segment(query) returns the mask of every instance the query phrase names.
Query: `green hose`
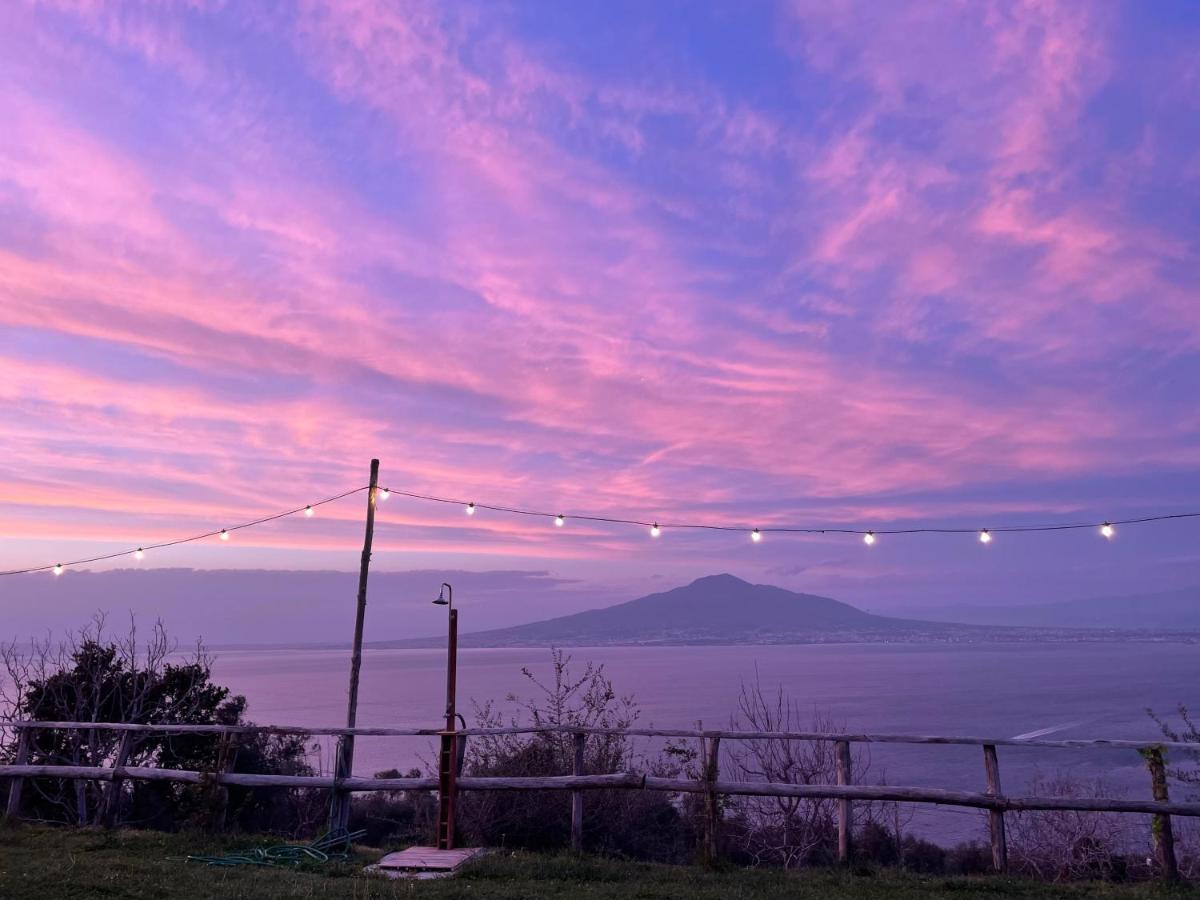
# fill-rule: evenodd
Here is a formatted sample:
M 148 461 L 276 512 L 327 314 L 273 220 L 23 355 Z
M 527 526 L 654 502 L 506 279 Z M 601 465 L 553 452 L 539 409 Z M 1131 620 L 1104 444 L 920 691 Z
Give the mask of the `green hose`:
M 297 866 L 303 863 L 326 863 L 332 861 L 348 861 L 351 857 L 351 842 L 366 835 L 366 830 L 350 832 L 329 832 L 310 844 L 283 844 L 234 852 L 221 856 L 188 855 L 186 862 L 197 862 L 212 866 L 223 866 L 227 867 L 248 865 L 263 866 L 293 865 Z

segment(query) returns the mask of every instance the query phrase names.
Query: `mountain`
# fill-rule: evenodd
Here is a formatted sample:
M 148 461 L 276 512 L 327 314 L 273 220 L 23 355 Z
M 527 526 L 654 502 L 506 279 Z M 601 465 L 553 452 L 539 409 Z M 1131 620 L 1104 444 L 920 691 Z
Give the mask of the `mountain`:
M 458 640 L 461 646 L 512 646 L 624 644 L 801 643 L 833 641 L 889 640 L 910 638 L 919 633 L 942 635 L 971 628 L 873 615 L 830 598 L 794 592 L 773 586 L 751 584 L 727 573 L 699 578 L 688 585 L 616 605 L 514 627 L 462 634 Z M 442 646 L 444 635 L 426 639 L 372 643 L 374 647 Z
M 1171 591 L 1095 598 L 1032 605 L 921 608 L 912 613 L 941 620 L 974 625 L 1049 628 L 1192 631 L 1200 630 L 1200 586 Z

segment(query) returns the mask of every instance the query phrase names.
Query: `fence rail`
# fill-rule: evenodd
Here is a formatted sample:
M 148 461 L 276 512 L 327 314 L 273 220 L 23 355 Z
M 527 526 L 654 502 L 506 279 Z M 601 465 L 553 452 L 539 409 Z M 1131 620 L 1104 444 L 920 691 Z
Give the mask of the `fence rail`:
M 571 795 L 571 843 L 576 850 L 582 845 L 583 795 L 588 790 L 632 789 L 703 795 L 704 852 L 707 859 L 715 854 L 720 815 L 719 795 L 837 800 L 838 856 L 845 861 L 851 854 L 852 802 L 896 802 L 976 808 L 988 811 L 993 865 L 998 872 L 1007 870 L 1005 812 L 1066 811 L 1151 814 L 1154 818 L 1152 832 L 1159 868 L 1165 878 L 1177 878 L 1170 816 L 1200 817 L 1200 803 L 1170 801 L 1167 794 L 1164 752 L 1173 749 L 1196 751 L 1196 744 L 1169 741 L 1089 740 L 1051 740 L 917 735 L 634 728 L 620 729 L 561 726 L 462 729 L 454 733 L 461 737 L 530 734 L 573 735 L 575 761 L 570 775 L 514 777 L 458 777 L 457 789 L 471 791 L 569 791 Z M 129 742 L 125 740 L 112 766 L 43 765 L 29 763 L 33 732 L 44 730 L 73 730 L 165 734 L 213 734 L 229 738 L 241 734 L 296 734 L 347 737 L 437 737 L 447 734 L 443 729 L 373 727 L 331 728 L 294 726 L 145 724 L 133 723 L 8 721 L 0 726 L 17 731 L 18 739 L 14 762 L 0 766 L 0 777 L 10 780 L 6 816 L 14 819 L 20 812 L 22 787 L 27 777 L 112 782 L 107 807 L 115 810 L 115 787 L 126 779 L 188 783 L 209 782 L 224 786 L 326 789 L 343 798 L 353 792 L 439 789 L 438 778 L 382 778 L 273 775 L 224 771 L 210 772 L 125 765 Z M 996 747 L 1138 751 L 1149 769 L 1153 800 L 1065 797 L 1012 797 L 1001 792 Z M 977 792 L 918 787 L 852 784 L 849 749 L 855 743 L 982 746 L 987 791 Z M 806 784 L 720 780 L 719 749 L 721 742 L 758 740 L 819 741 L 835 744 L 838 784 Z M 699 740 L 704 763 L 699 780 L 668 778 L 633 772 L 584 774 L 582 745 L 588 734 Z
M 709 729 L 606 728 L 562 725 L 542 726 L 456 729 L 458 736 L 492 736 L 548 733 L 673 738 L 718 738 L 730 740 L 791 740 L 860 743 L 883 743 L 1085 749 L 1152 750 L 1156 748 L 1200 751 L 1197 744 L 1188 742 L 1097 739 L 1052 740 L 990 737 L 790 731 L 749 731 Z M 412 737 L 436 737 L 446 733 L 443 728 L 359 727 L 316 727 L 293 725 L 256 725 L 161 724 L 15 720 L 0 722 L 0 728 L 23 730 L 91 729 L 124 732 L 142 732 L 162 734 L 299 734 L 329 736 Z

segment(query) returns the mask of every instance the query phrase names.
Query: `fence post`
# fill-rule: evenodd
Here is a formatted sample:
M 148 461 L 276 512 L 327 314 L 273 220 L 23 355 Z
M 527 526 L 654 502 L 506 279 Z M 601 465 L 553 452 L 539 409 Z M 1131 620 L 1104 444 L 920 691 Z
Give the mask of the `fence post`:
M 21 776 L 15 776 L 10 779 L 8 798 L 5 815 L 5 819 L 11 821 L 16 820 L 19 815 L 22 792 L 25 778 Z M 29 760 L 33 729 L 19 728 L 16 755 L 14 761 L 16 765 L 27 765 Z
M 109 787 L 103 799 L 103 805 L 100 815 L 100 821 L 104 828 L 112 828 L 115 824 L 119 809 L 123 781 L 122 770 L 127 764 L 132 751 L 135 738 L 133 731 L 125 731 L 122 735 L 112 769 L 112 775 Z
M 848 799 L 839 799 L 837 808 L 838 844 L 838 860 L 842 863 L 849 862 L 852 850 L 851 844 L 852 834 L 852 801 Z M 852 780 L 851 759 L 849 742 L 840 739 L 836 744 L 836 779 L 838 785 L 849 785 Z
M 715 789 L 719 776 L 719 757 L 720 737 L 713 737 L 707 740 L 703 761 L 704 771 L 704 814 L 703 818 L 704 828 L 704 839 L 703 856 L 706 865 L 713 865 L 718 857 L 718 847 L 720 816 L 719 799 Z
M 1171 817 L 1165 814 L 1154 814 L 1152 822 L 1152 833 L 1156 860 L 1164 879 L 1172 881 L 1179 879 L 1179 875 L 1175 853 Z M 1153 747 L 1142 751 L 1150 772 L 1153 800 L 1167 803 L 1169 799 L 1164 754 L 1162 747 Z
M 571 828 L 570 839 L 572 851 L 578 853 L 582 851 L 583 815 L 583 791 L 576 789 L 571 792 Z M 573 762 L 572 775 L 579 776 L 585 774 L 585 749 L 586 735 L 582 732 L 577 732 L 572 735 L 573 745 Z
M 236 757 L 238 746 L 238 736 L 235 732 L 221 735 L 218 752 L 217 771 L 221 774 L 226 774 L 232 772 L 236 765 Z M 218 804 L 213 824 L 216 831 L 220 832 L 225 830 L 228 809 L 229 789 L 227 785 L 218 782 L 217 787 Z
M 989 830 L 993 867 L 997 873 L 1006 873 L 1008 866 L 1008 860 L 1005 821 L 1003 811 L 993 808 L 989 813 Z M 994 744 L 985 744 L 983 748 L 987 783 L 987 794 L 1000 797 L 1002 793 L 996 748 Z

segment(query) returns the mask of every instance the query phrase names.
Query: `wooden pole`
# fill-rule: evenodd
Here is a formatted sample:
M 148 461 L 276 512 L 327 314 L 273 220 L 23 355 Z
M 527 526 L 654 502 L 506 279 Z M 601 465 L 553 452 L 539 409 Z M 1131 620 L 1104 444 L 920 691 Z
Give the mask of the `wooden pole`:
M 583 792 L 575 789 L 571 794 L 571 826 L 570 838 L 572 851 L 576 853 L 582 852 L 583 821 Z M 572 772 L 573 776 L 580 776 L 585 774 L 585 749 L 586 735 L 580 731 L 572 735 L 573 749 L 573 763 Z
M 1008 858 L 1004 815 L 1002 811 L 993 809 L 989 811 L 989 830 L 993 867 L 997 873 L 1006 873 L 1008 866 Z M 996 749 L 994 745 L 984 745 L 984 756 L 987 784 L 987 794 L 999 797 L 1002 793 Z
M 1156 860 L 1163 878 L 1170 881 L 1178 880 L 1179 875 L 1175 853 L 1172 825 L 1170 816 L 1165 814 L 1155 814 L 1152 821 L 1152 833 Z M 1153 799 L 1164 803 L 1169 801 L 1164 754 L 1161 748 L 1151 748 L 1143 752 L 1150 772 Z
M 720 737 L 708 738 L 705 760 L 704 780 L 705 784 L 704 802 L 705 806 L 704 815 L 705 840 L 704 857 L 706 865 L 712 865 L 716 863 L 718 856 L 719 826 L 719 799 L 716 788 L 719 777 L 719 757 Z
M 852 836 L 852 800 L 839 798 L 837 807 L 838 859 L 840 863 L 848 863 L 852 852 L 851 842 Z M 838 785 L 850 785 L 852 778 L 850 747 L 848 741 L 840 740 L 836 742 L 836 780 Z
M 349 680 L 347 719 L 347 728 L 355 728 L 356 720 L 369 566 L 371 555 L 378 483 L 379 459 L 371 459 L 364 543 L 361 555 L 357 597 L 356 619 Z M 330 831 L 344 830 L 348 827 L 351 801 L 350 792 L 342 790 L 335 790 L 331 806 Z M 339 740 L 337 759 L 335 766 L 335 778 L 348 778 L 353 770 L 354 738 L 353 734 L 345 734 Z
M 104 797 L 100 820 L 103 828 L 112 828 L 116 823 L 117 816 L 119 811 L 123 780 L 122 771 L 128 764 L 136 737 L 136 732 L 124 732 L 120 741 L 112 769 L 112 780 Z
M 24 784 L 24 777 L 16 776 L 11 778 L 9 785 L 9 792 L 5 815 L 5 819 L 9 821 L 15 821 L 19 816 L 21 797 Z M 21 728 L 18 732 L 18 739 L 15 760 L 15 765 L 22 766 L 28 764 L 33 733 L 31 729 Z
M 237 747 L 239 736 L 235 734 L 228 734 L 221 737 L 218 755 L 218 769 L 223 776 L 232 773 L 236 765 Z M 228 787 L 224 784 L 220 784 L 217 793 L 218 805 L 212 823 L 215 831 L 220 832 L 224 831 L 226 827 L 229 799 Z

